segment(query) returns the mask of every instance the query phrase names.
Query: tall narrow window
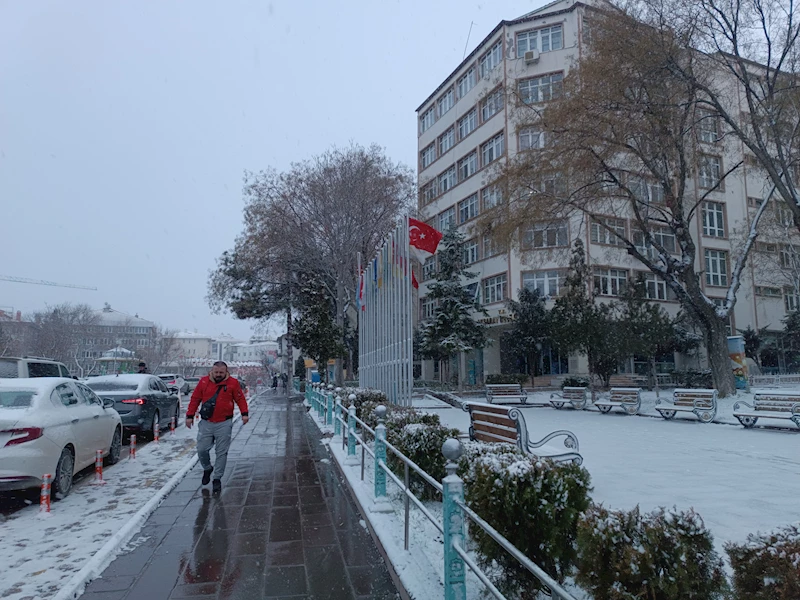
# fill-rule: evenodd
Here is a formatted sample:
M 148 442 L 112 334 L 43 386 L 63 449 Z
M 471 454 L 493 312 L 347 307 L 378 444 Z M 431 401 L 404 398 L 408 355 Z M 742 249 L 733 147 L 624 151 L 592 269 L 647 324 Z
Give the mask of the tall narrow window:
M 494 91 L 481 101 L 481 116 L 482 122 L 485 122 L 504 108 L 504 93 L 502 88 L 501 88 Z
M 458 120 L 458 124 L 459 140 L 463 139 L 476 129 L 477 123 L 477 112 L 474 108 L 468 112 L 468 113 Z
M 470 67 L 467 72 L 458 79 L 457 82 L 458 97 L 462 98 L 476 85 L 476 74 L 475 67 Z
M 488 278 L 483 281 L 484 301 L 485 304 L 489 304 L 502 301 L 502 300 L 506 299 L 507 281 L 507 273 L 503 273 L 498 275 Z
M 446 113 L 454 106 L 455 100 L 455 94 L 453 88 L 449 88 L 437 101 L 438 112 L 438 116 L 441 117 Z
M 478 196 L 477 193 L 470 196 L 458 204 L 459 219 L 459 223 L 463 223 L 477 216 L 478 214 Z
M 458 173 L 459 181 L 462 181 L 473 175 L 477 170 L 477 152 L 473 152 L 458 161 Z
M 498 40 L 490 49 L 489 51 L 482 56 L 479 63 L 480 67 L 480 73 L 482 78 L 486 78 L 497 65 L 499 65 L 502 59 L 502 40 Z
M 713 250 L 705 249 L 706 285 L 713 286 L 724 287 L 728 285 L 727 258 L 727 252 L 718 250 Z
M 454 146 L 455 142 L 455 137 L 454 128 L 452 127 L 445 131 L 439 138 L 439 156 L 442 156 Z
M 703 223 L 703 234 L 707 236 L 725 238 L 724 213 L 724 204 L 716 202 L 704 202 L 702 213 Z
M 420 116 L 420 129 L 421 133 L 426 131 L 428 129 L 434 124 L 435 120 L 435 110 L 432 106 Z
M 499 134 L 481 146 L 482 160 L 482 165 L 485 166 L 498 159 L 502 154 L 504 150 L 504 133 Z

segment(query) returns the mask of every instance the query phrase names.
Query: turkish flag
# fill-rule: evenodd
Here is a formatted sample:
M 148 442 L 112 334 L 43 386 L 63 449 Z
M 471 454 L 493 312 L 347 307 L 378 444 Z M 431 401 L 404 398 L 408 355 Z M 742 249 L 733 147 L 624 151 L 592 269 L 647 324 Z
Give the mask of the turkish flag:
M 412 286 L 416 289 L 420 288 L 419 287 L 419 284 L 417 280 L 413 271 L 413 269 L 411 274 L 412 276 Z
M 423 222 L 413 218 L 409 218 L 409 229 L 410 245 L 431 254 L 435 253 L 439 243 L 443 236 L 440 232 Z

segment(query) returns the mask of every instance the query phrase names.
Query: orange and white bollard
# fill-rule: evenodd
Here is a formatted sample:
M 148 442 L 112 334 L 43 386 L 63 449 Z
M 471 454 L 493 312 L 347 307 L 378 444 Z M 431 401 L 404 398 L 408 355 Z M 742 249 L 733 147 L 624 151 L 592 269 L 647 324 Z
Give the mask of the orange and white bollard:
M 40 513 L 50 513 L 51 497 L 51 490 L 52 474 L 43 474 L 40 497 Z
M 154 428 L 153 434 L 154 434 L 153 440 L 156 444 L 157 443 L 159 442 L 159 436 L 160 430 L 159 423 L 155 423 Z
M 170 433 L 174 435 L 176 426 L 176 417 L 173 416 L 171 419 L 170 424 Z
M 103 465 L 102 450 L 96 450 L 95 465 L 95 479 L 92 485 L 105 485 L 106 482 L 103 479 Z
M 129 455 L 130 459 L 135 459 L 136 455 L 136 435 L 131 435 L 130 438 L 130 446 Z

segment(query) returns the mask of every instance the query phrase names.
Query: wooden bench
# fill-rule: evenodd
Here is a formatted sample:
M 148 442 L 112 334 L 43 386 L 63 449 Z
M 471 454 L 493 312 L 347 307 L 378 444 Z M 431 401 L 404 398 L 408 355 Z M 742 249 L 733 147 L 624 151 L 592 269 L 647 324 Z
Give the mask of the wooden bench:
M 550 402 L 556 409 L 560 409 L 567 403 L 571 404 L 574 409 L 579 410 L 583 409 L 586 405 L 587 401 L 587 387 L 564 387 L 560 393 L 555 393 L 551 394 Z
M 621 409 L 626 413 L 630 415 L 636 415 L 641 406 L 641 388 L 620 387 L 610 388 L 610 395 L 609 399 L 600 399 L 595 402 L 595 406 L 604 414 L 610 412 L 612 408 L 616 407 Z
M 486 384 L 485 389 L 485 394 L 488 403 L 493 403 L 494 399 L 510 399 L 521 400 L 523 404 L 527 404 L 527 393 L 520 384 Z
M 791 420 L 800 428 L 800 391 L 789 391 L 767 390 L 754 393 L 753 405 L 741 401 L 734 403 L 734 415 L 745 428 L 752 428 L 760 417 L 767 418 Z
M 523 414 L 518 407 L 505 407 L 489 404 L 466 402 L 463 407 L 470 415 L 469 435 L 471 440 L 494 443 L 507 443 L 515 445 L 524 452 L 561 462 L 571 461 L 579 465 L 583 462 L 579 450 L 578 440 L 574 433 L 566 430 L 558 430 L 551 433 L 538 442 L 530 442 L 527 427 Z M 564 437 L 563 443 L 566 451 L 551 455 L 538 454 L 535 450 L 542 447 L 548 442 L 558 437 Z
M 673 419 L 677 412 L 693 413 L 703 423 L 711 422 L 715 418 L 717 407 L 717 397 L 718 393 L 716 389 L 674 389 L 672 401 L 657 398 L 655 409 L 667 420 Z
M 648 377 L 636 374 L 618 374 L 610 376 L 609 383 L 612 388 L 628 388 L 643 387 L 648 384 Z

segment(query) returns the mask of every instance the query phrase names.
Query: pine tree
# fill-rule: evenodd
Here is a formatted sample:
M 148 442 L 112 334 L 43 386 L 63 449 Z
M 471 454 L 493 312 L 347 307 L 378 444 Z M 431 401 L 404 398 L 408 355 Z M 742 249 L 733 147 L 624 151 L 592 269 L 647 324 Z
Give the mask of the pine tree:
M 473 314 L 487 315 L 473 295 L 464 286 L 465 281 L 475 278 L 477 273 L 466 271 L 463 254 L 464 236 L 454 228 L 445 232 L 439 246 L 438 259 L 438 268 L 434 281 L 429 285 L 427 298 L 436 299 L 437 303 L 433 318 L 420 325 L 420 339 L 419 350 L 423 357 L 441 361 L 447 361 L 456 354 L 482 348 L 487 344 L 485 326 L 475 321 Z
M 528 366 L 528 373 L 531 377 L 535 376 L 537 359 L 543 345 L 547 343 L 549 336 L 549 325 L 548 312 L 545 305 L 545 300 L 537 289 L 532 290 L 524 288 L 519 291 L 518 300 L 508 300 L 508 307 L 514 321 L 513 327 L 505 336 L 506 346 L 511 353 L 518 357 L 524 357 Z
M 327 381 L 327 364 L 329 359 L 342 355 L 344 348 L 341 342 L 342 333 L 335 321 L 335 305 L 333 299 L 324 286 L 316 285 L 312 280 L 301 285 L 297 300 L 299 307 L 300 316 L 294 320 L 292 333 L 295 344 L 307 355 L 317 363 L 320 377 Z

